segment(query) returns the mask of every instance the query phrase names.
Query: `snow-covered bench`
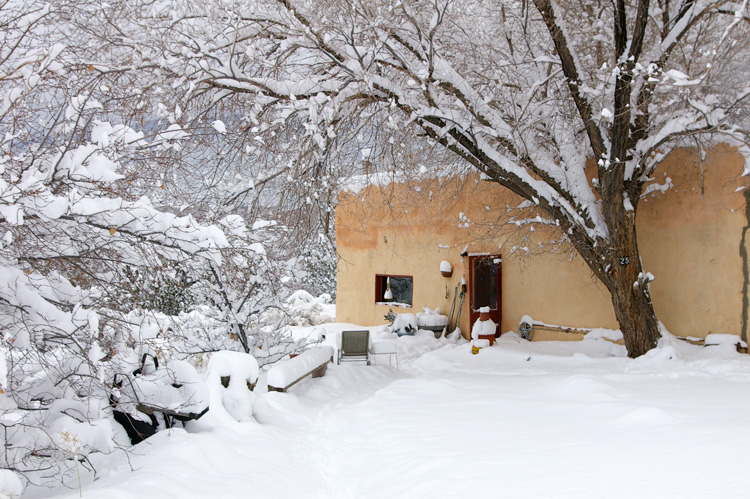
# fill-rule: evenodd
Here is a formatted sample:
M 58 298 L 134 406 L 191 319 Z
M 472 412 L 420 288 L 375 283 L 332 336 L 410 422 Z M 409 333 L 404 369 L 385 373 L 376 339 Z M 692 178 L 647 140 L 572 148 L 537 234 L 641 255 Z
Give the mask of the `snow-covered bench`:
M 172 427 L 176 420 L 182 422 L 201 418 L 209 409 L 208 389 L 195 370 L 188 362 L 172 359 L 168 366 L 160 366 L 156 356 L 147 353 L 142 356 L 139 368 L 133 371 L 131 375 L 115 374 L 109 399 L 114 419 L 124 428 L 134 445 L 156 433 L 162 423 L 157 420 L 157 415 L 161 415 L 164 427 Z
M 268 371 L 267 382 L 269 391 L 285 392 L 294 385 L 311 374 L 313 378 L 323 376 L 326 371 L 328 363 L 333 361 L 334 352 L 332 346 L 323 346 L 309 349 L 295 357 L 275 365 Z

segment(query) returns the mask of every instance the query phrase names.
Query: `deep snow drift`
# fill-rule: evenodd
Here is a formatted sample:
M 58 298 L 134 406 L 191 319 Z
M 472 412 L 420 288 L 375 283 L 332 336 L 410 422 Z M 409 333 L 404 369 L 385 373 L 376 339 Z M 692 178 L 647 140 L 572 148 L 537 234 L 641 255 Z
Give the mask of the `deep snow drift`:
M 624 348 L 595 335 L 581 342 L 528 342 L 508 332 L 494 345 L 472 356 L 470 343 L 453 344 L 424 332 L 399 338 L 379 328 L 372 330 L 375 342 L 387 337 L 398 344 L 400 370 L 381 357 L 373 367 L 356 363 L 329 367 L 326 377 L 304 380 L 286 393 L 266 393 L 263 372 L 254 396 L 252 420 L 241 423 L 213 417 L 211 411 L 186 429 L 165 430 L 133 448 L 129 456 L 119 453 L 94 459 L 99 478 L 83 472 L 83 497 L 135 498 L 236 497 L 641 497 L 706 498 L 746 497 L 750 486 L 750 356 L 739 354 L 728 343 L 703 348 L 670 339 L 644 357 L 628 360 Z M 353 325 L 328 324 L 303 331 L 314 339 L 325 331 L 327 344 L 335 345 L 336 333 Z M 27 497 L 78 497 L 77 483 L 67 484 L 73 489 L 27 490 Z

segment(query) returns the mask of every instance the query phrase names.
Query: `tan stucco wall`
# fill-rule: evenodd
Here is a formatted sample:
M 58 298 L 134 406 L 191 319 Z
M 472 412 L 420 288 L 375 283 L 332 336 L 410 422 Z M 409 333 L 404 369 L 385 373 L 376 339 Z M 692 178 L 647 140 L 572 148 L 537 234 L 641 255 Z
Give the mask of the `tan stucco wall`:
M 498 186 L 471 175 L 459 178 L 393 183 L 383 186 L 371 186 L 356 193 L 341 193 L 336 213 L 336 231 L 338 255 L 337 321 L 369 325 L 384 324 L 387 311 L 418 313 L 425 306 L 448 313 L 455 288 L 464 275 L 468 280 L 468 259 L 460 257 L 461 251 L 502 255 L 502 331 L 516 330 L 521 317 L 526 314 L 544 322 L 576 327 L 617 327 L 608 293 L 569 246 L 538 245 L 561 237 L 556 231 L 536 223 L 531 233 L 528 225 L 511 229 L 504 222 L 520 213 L 515 209 L 522 200 Z M 669 156 L 656 171 L 656 181 L 663 184 L 665 172 L 675 186 L 665 194 L 654 192 L 641 201 L 638 217 L 639 243 L 645 268 L 657 277 L 650 288 L 658 316 L 672 333 L 683 336 L 704 336 L 710 332 L 739 334 L 742 327 L 742 261 L 739 248 L 743 228 L 746 224 L 743 193 L 736 192 L 743 163 L 742 157 L 729 147 L 722 146 L 708 153 L 702 162 L 695 151 L 679 150 Z M 413 307 L 401 308 L 375 304 L 375 274 L 410 275 L 414 278 Z M 448 260 L 455 270 L 451 279 L 440 276 L 440 261 Z M 573 339 L 575 335 L 541 332 L 534 336 L 539 339 Z M 460 328 L 468 332 L 468 300 L 463 307 Z M 520 218 L 537 215 L 526 212 Z
M 749 185 L 746 178 L 738 178 L 743 170 L 743 158 L 734 150 L 726 146 L 721 146 L 707 154 L 701 163 L 699 154 L 691 150 L 677 150 L 666 159 L 654 175 L 661 183 L 666 175 L 671 178 L 674 188 L 666 193 L 648 196 L 642 200 L 638 215 L 639 246 L 642 252 L 644 264 L 657 278 L 650 286 L 656 314 L 669 330 L 682 336 L 704 337 L 708 333 L 740 333 L 742 329 L 742 286 L 744 280 L 740 247 L 743 228 L 747 225 L 744 195 L 736 189 Z

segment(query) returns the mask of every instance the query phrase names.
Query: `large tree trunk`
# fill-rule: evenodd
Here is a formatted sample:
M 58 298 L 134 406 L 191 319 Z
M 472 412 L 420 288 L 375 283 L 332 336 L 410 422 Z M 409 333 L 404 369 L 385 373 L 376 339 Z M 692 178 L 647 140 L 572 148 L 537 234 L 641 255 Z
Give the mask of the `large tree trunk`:
M 648 277 L 644 276 L 638 255 L 637 246 L 629 252 L 629 263 L 622 265 L 616 261 L 616 267 L 610 279 L 605 284 L 609 290 L 615 314 L 621 329 L 629 357 L 638 357 L 655 347 L 660 336 L 659 325 L 648 290 Z
M 636 185 L 631 193 L 633 201 L 622 188 L 622 183 L 612 182 L 602 189 L 603 205 L 603 214 L 609 230 L 609 247 L 601 249 L 606 255 L 597 256 L 598 261 L 608 261 L 609 265 L 599 277 L 609 290 L 615 314 L 621 329 L 629 357 L 638 357 L 655 347 L 660 337 L 659 325 L 649 293 L 649 282 L 654 279 L 651 274 L 644 272 L 637 243 L 636 212 L 640 190 Z M 603 177 L 607 182 L 607 173 L 613 172 L 605 172 Z
M 660 328 L 649 293 L 648 282 L 654 278 L 643 270 L 637 243 L 637 236 L 635 226 L 635 212 L 621 212 L 612 218 L 608 217 L 611 236 L 609 241 L 598 241 L 596 245 L 592 245 L 576 231 L 571 236 L 571 240 L 579 253 L 596 276 L 605 286 L 609 292 L 615 315 L 621 330 L 629 356 L 634 358 L 644 354 L 656 346 L 660 335 Z

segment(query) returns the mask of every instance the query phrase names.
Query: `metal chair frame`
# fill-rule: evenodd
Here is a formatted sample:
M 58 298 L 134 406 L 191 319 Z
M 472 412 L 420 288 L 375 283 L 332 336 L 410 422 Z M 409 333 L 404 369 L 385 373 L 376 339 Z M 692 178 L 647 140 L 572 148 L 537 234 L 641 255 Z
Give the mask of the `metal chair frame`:
M 367 365 L 370 366 L 370 334 L 368 330 L 352 330 L 348 331 L 342 331 L 341 338 L 341 345 L 338 354 L 338 363 L 350 361 L 366 361 Z

